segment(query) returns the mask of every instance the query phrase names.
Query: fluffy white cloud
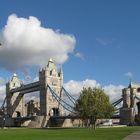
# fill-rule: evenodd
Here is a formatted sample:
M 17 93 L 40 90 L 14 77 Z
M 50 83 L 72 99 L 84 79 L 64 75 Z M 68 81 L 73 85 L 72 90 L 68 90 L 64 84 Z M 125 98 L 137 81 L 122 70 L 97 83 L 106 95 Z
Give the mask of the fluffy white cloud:
M 73 95 L 78 94 L 80 93 L 84 86 L 85 87 L 98 87 L 101 85 L 94 80 L 91 80 L 87 79 L 83 81 L 79 81 L 71 80 L 64 84 L 64 86 L 66 89 L 67 90 Z
M 18 17 L 14 14 L 13 14 L 8 17 L 7 23 L 3 29 L 1 35 L 1 40 L 2 46 L 0 46 L 0 64 L 1 66 L 11 70 L 14 70 L 21 67 L 25 65 L 45 65 L 48 59 L 51 57 L 56 61 L 56 63 L 62 64 L 63 63 L 68 59 L 68 54 L 74 51 L 76 41 L 74 35 L 64 34 L 58 31 L 56 31 L 50 28 L 46 28 L 41 26 L 41 22 L 35 17 L 31 16 L 27 19 L 28 18 L 22 18 Z
M 122 89 L 125 87 L 122 85 L 110 85 L 112 84 L 105 86 L 103 88 L 105 92 L 110 98 L 110 99 L 112 102 L 117 100 L 118 99 L 122 97 Z
M 65 89 L 74 96 L 78 97 L 80 92 L 83 88 L 84 87 L 100 87 L 100 84 L 95 80 L 91 80 L 87 79 L 82 81 L 77 81 L 71 80 L 64 84 Z M 117 85 L 108 85 L 103 87 L 102 87 L 107 95 L 110 97 L 111 102 L 112 102 L 120 98 L 122 93 L 122 89 L 125 87 L 121 85 L 115 86 Z

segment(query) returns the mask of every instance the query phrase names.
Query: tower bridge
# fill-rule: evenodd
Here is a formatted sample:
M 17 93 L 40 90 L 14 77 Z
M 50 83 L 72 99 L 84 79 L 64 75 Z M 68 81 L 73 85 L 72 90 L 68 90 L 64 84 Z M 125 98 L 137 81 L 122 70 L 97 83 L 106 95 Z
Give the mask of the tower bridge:
M 121 98 L 111 104 L 117 107 L 118 105 L 119 107 L 116 111 L 118 117 L 119 115 L 120 120 L 120 124 L 124 124 L 127 125 L 132 124 L 136 124 L 136 122 L 139 126 L 140 124 L 140 84 L 138 84 L 134 82 L 130 81 L 130 83 L 127 88 L 122 89 L 122 94 Z
M 64 116 L 64 110 L 71 112 L 69 113 L 73 113 L 73 106 L 67 103 L 63 98 L 64 94 L 68 97 L 70 101 L 74 104 L 75 100 L 64 88 L 63 85 L 63 72 L 62 68 L 58 71 L 56 66 L 52 59 L 50 59 L 47 65 L 39 71 L 39 81 L 24 85 L 20 79 L 19 80 L 16 74 L 13 75 L 11 79 L 6 85 L 6 96 L 1 108 L 4 109 L 6 108 L 6 113 L 4 117 L 6 117 L 11 124 L 8 125 L 16 125 L 14 124 L 20 121 L 20 123 L 35 118 L 32 116 L 37 115 L 38 121 L 38 122 L 42 120 L 45 126 L 47 124 L 50 117 L 55 116 Z M 25 102 L 24 95 L 33 92 L 37 92 L 35 91 L 39 91 L 40 95 L 40 102 L 39 104 L 34 101 L 29 101 L 26 105 Z M 6 107 L 4 106 L 5 104 L 6 102 Z
M 27 115 L 25 107 L 24 96 L 24 94 L 31 93 L 31 92 L 40 91 L 40 114 L 38 115 L 44 115 L 46 116 L 57 111 L 59 115 L 60 114 L 63 114 L 63 106 L 59 105 L 59 103 L 55 100 L 53 100 L 53 96 L 48 88 L 48 85 L 53 88 L 59 97 L 63 98 L 63 94 L 61 90 L 62 89 L 63 81 L 63 73 L 61 69 L 58 73 L 56 66 L 52 60 L 53 59 L 50 59 L 46 67 L 40 70 L 39 75 L 39 81 L 32 83 L 24 85 L 23 84 L 18 78 L 16 74 L 14 74 L 12 78 L 6 85 L 6 89 L 7 107 L 7 114 L 11 117 L 16 117 L 18 112 L 20 116 L 25 116 Z
M 48 125 L 50 126 L 50 124 L 49 120 L 53 120 L 57 119 L 64 123 L 62 120 L 66 120 L 73 119 L 80 121 L 81 118 L 75 115 L 74 115 L 73 108 L 75 103 L 75 99 L 67 92 L 63 86 L 63 72 L 62 68 L 58 71 L 56 66 L 52 59 L 50 59 L 47 65 L 39 71 L 39 81 L 24 85 L 18 78 L 16 74 L 14 74 L 10 81 L 6 84 L 6 97 L 2 105 L 1 109 L 6 109 L 6 113 L 4 117 L 6 117 L 8 123 L 7 126 L 14 126 L 18 124 L 19 127 L 19 125 L 28 126 L 30 123 L 32 127 L 40 127 Z M 130 82 L 129 86 L 126 88 L 122 89 L 122 97 L 111 104 L 116 107 L 119 105 L 119 108 L 114 112 L 118 115 L 113 116 L 113 118 L 119 117 L 120 119 L 120 123 L 123 124 L 127 124 L 132 123 L 136 121 L 140 124 L 140 84 L 137 84 L 133 82 Z M 29 101 L 26 105 L 25 102 L 24 95 L 33 92 L 37 92 L 35 91 L 39 91 L 40 95 L 40 103 L 38 103 L 34 101 Z M 74 116 L 65 116 L 65 114 L 64 110 L 66 110 L 70 113 Z M 72 103 L 70 104 L 63 99 L 64 95 L 68 97 L 68 100 Z M 138 110 L 137 112 L 136 106 L 138 106 Z M 70 122 L 66 122 L 66 124 L 70 124 Z M 4 106 L 5 104 L 6 102 L 6 107 Z M 74 122 L 76 124 L 77 122 L 78 121 Z

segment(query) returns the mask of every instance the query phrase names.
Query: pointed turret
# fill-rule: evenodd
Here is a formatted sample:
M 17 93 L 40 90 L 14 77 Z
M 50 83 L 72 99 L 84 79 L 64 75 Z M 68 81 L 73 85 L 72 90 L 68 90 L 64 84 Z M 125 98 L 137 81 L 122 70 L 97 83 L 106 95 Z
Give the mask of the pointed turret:
M 53 59 L 51 58 L 50 57 L 49 62 L 53 62 Z
M 60 79 L 60 86 L 64 85 L 63 84 L 63 69 L 61 64 L 59 75 Z
M 61 64 L 60 70 L 60 74 L 63 74 L 63 69 Z
M 56 67 L 52 58 L 50 58 L 47 65 L 46 69 L 49 69 L 51 71 L 54 69 L 56 69 Z

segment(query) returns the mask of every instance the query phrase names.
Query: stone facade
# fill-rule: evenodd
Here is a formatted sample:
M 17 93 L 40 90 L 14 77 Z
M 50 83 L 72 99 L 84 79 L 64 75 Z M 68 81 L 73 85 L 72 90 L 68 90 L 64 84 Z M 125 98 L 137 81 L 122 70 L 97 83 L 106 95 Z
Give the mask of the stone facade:
M 52 59 L 50 59 L 47 65 L 39 71 L 39 80 L 38 82 L 25 85 L 19 80 L 16 74 L 15 73 L 6 85 L 7 111 L 7 115 L 3 117 L 7 120 L 6 121 L 5 126 L 19 126 L 40 127 L 45 127 L 49 125 L 50 121 L 50 116 L 60 116 L 64 114 L 63 106 L 58 102 L 58 98 L 60 101 L 60 98 L 63 99 L 63 94 L 62 90 L 63 82 L 63 74 L 62 67 L 58 70 L 55 64 Z M 30 92 L 34 91 L 35 87 L 40 93 L 40 103 L 36 102 L 32 100 L 25 104 L 24 98 L 24 94 Z M 51 89 L 52 89 L 56 96 L 52 95 Z M 58 96 L 57 98 L 55 97 Z
M 41 115 L 50 115 L 48 116 L 57 115 L 62 115 L 63 113 L 63 108 L 53 96 L 49 89 L 47 85 L 49 85 L 59 97 L 63 98 L 63 93 L 61 92 L 61 88 L 63 84 L 63 73 L 62 68 L 58 73 L 56 66 L 53 61 L 54 60 L 50 59 L 46 67 L 40 70 L 39 74 L 40 88 L 40 111 Z
M 139 101 L 134 97 L 140 97 L 140 85 L 135 83 L 131 82 L 128 87 L 129 88 L 125 88 L 122 90 L 123 104 L 122 108 L 120 110 L 120 122 L 121 124 L 125 124 L 127 125 L 134 122 L 135 120 L 136 113 L 137 114 L 139 113 L 137 112 L 135 106 L 136 108 L 136 103 Z
M 22 82 L 18 79 L 16 74 L 14 74 L 11 79 L 6 85 L 6 89 L 7 105 L 7 115 L 10 117 L 14 117 L 25 116 L 25 108 L 24 97 L 22 94 L 21 96 L 19 92 L 17 93 L 11 93 L 10 90 L 21 86 L 22 84 Z
M 20 88 L 21 89 L 25 87 L 19 79 L 18 79 L 16 74 L 13 75 L 11 79 L 6 85 L 6 89 L 7 105 L 7 116 L 12 117 L 10 118 L 17 117 L 22 117 L 34 115 L 49 116 L 55 116 L 59 115 L 59 116 L 63 114 L 63 108 L 53 95 L 49 88 L 48 89 L 48 85 L 51 87 L 58 97 L 63 98 L 63 94 L 61 91 L 63 83 L 63 73 L 62 68 L 58 71 L 56 66 L 52 59 L 50 59 L 47 65 L 39 71 L 39 82 L 38 86 L 40 91 L 40 106 L 38 103 L 38 105 L 33 101 L 28 102 L 25 106 L 24 98 L 24 94 L 21 94 L 19 92 L 15 93 L 11 92 L 13 88 L 14 89 Z M 23 93 L 25 90 L 19 90 L 17 91 L 21 91 L 21 93 Z M 27 89 L 28 92 L 30 90 L 28 89 Z

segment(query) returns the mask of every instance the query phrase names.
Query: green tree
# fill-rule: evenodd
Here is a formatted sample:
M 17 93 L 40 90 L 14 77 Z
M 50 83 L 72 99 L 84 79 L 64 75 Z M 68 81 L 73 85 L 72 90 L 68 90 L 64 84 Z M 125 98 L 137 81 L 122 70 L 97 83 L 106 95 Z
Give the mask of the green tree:
M 94 125 L 94 129 L 96 124 L 96 119 L 99 118 L 108 118 L 112 116 L 115 109 L 114 108 L 109 101 L 109 97 L 105 94 L 104 90 L 100 88 L 92 88 L 88 87 L 90 88 L 83 88 L 83 89 L 80 94 L 80 96 L 75 105 L 74 109 L 82 119 L 85 125 L 88 125 L 88 122 L 90 122 L 90 124 Z

